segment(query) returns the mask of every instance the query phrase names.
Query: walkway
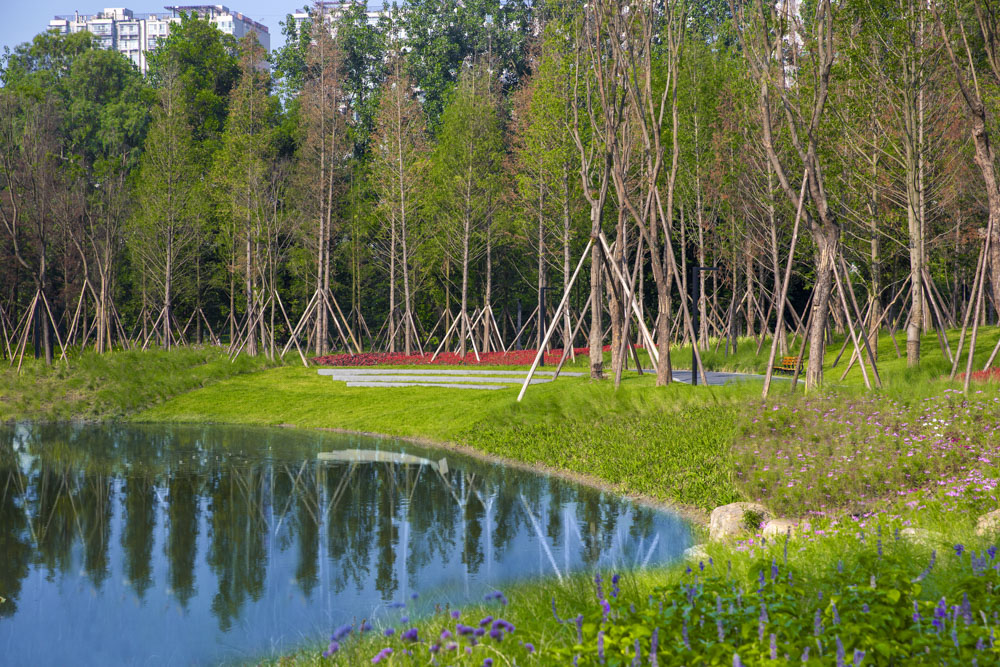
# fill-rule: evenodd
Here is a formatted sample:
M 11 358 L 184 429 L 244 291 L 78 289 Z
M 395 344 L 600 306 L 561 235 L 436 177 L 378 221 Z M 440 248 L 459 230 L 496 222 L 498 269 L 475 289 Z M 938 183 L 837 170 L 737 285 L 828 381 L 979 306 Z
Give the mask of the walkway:
M 472 369 L 466 370 L 444 369 L 324 368 L 318 370 L 318 375 L 331 377 L 333 381 L 345 382 L 347 387 L 433 387 L 461 389 L 498 390 L 522 385 L 527 375 L 524 370 L 492 370 Z M 719 386 L 732 382 L 764 379 L 759 375 L 706 371 L 708 385 Z M 551 383 L 554 379 L 554 371 L 536 370 L 530 384 Z M 691 384 L 691 371 L 682 370 L 673 370 L 674 381 Z M 559 375 L 570 377 L 586 377 L 588 373 L 563 371 Z

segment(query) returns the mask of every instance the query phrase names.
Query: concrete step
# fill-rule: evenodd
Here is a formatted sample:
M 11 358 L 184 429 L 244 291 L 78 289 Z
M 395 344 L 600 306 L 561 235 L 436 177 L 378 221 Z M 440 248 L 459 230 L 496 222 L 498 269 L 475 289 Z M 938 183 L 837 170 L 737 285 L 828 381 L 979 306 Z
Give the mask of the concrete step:
M 433 387 L 455 389 L 463 389 L 496 390 L 508 388 L 507 386 L 499 384 L 486 385 L 482 384 L 449 383 L 413 382 L 409 382 L 387 381 L 383 382 L 361 381 L 347 381 L 346 387 Z

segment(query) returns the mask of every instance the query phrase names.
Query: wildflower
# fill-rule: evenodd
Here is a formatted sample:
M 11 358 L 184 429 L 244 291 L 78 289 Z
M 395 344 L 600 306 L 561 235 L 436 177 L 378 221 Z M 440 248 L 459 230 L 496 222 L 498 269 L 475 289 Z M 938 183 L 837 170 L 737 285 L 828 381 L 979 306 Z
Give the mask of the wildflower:
M 392 648 L 386 647 L 380 651 L 372 658 L 371 663 L 376 664 L 389 657 L 393 652 Z
M 451 617 L 456 620 L 460 617 L 460 612 L 457 610 L 453 610 L 451 613 Z
M 556 604 L 555 599 L 553 596 L 551 600 L 551 605 L 552 613 L 557 623 L 561 624 L 563 621 L 559 616 L 556 609 Z
M 814 636 L 818 637 L 822 634 L 823 630 L 823 626 L 821 620 L 821 613 L 819 609 L 815 610 L 814 623 Z
M 404 624 L 407 624 L 409 621 L 409 617 L 405 615 L 400 618 L 400 622 Z
M 964 545 L 960 544 L 957 544 L 953 546 L 957 556 L 961 557 L 964 551 Z
M 506 632 L 510 633 L 514 632 L 515 627 L 510 623 L 503 619 L 497 619 L 493 624 L 493 629 L 500 629 Z
M 483 666 L 481 667 L 493 667 L 494 662 L 492 658 L 488 657 L 484 659 Z
M 691 650 L 688 633 L 687 623 L 686 618 L 682 623 L 682 639 L 686 649 Z
M 810 647 L 806 646 L 801 657 L 801 662 L 804 664 L 808 662 L 809 658 Z
M 853 663 L 854 667 L 859 667 L 864 659 L 866 653 L 859 649 L 855 649 L 853 656 Z
M 475 628 L 459 623 L 456 626 L 456 633 L 461 636 L 466 636 L 471 634 L 474 632 Z
M 384 631 L 384 633 L 383 633 L 385 637 L 391 637 L 395 632 L 395 628 L 391 627 L 387 627 Z
M 837 636 L 835 642 L 836 640 L 837 652 L 837 667 L 845 667 L 845 656 L 843 644 L 839 636 Z
M 759 641 L 762 641 L 765 629 L 768 622 L 768 618 L 766 609 L 766 605 L 762 603 L 761 607 L 761 611 L 759 617 Z
M 429 648 L 430 653 L 435 654 L 439 652 L 441 647 L 439 643 L 433 643 Z
M 443 629 L 440 634 L 440 639 L 443 641 L 449 639 L 453 636 L 451 632 L 447 629 Z
M 602 586 L 602 578 L 599 572 L 595 574 L 594 580 L 598 599 L 602 599 L 604 598 Z M 690 572 L 690 569 L 687 570 Z
M 481 626 L 485 626 L 490 624 L 495 619 L 491 616 L 489 615 L 480 620 L 479 625 Z
M 914 622 L 918 624 L 921 619 L 921 615 L 919 614 L 918 603 L 915 599 L 913 603 L 914 608 L 914 612 L 912 616 Z
M 494 628 L 489 633 L 490 637 L 497 641 L 502 641 L 504 634 L 502 630 Z
M 770 656 L 771 660 L 777 660 L 777 647 L 776 634 L 772 633 L 770 636 Z
M 331 636 L 331 641 L 340 641 L 344 637 L 349 634 L 352 630 L 352 626 L 350 624 L 346 624 L 339 627 L 335 630 Z
M 535 648 L 532 643 L 528 642 L 527 641 L 524 645 L 524 646 L 528 653 L 530 654 L 534 653 L 535 649 Z
M 328 646 L 327 650 L 322 653 L 323 657 L 329 657 L 340 649 L 339 643 L 336 641 L 331 641 Z
M 418 641 L 418 632 L 417 628 L 413 627 L 401 634 L 401 639 L 414 642 Z
M 725 639 L 725 634 L 722 619 L 718 617 L 716 621 L 717 629 L 718 642 L 723 642 Z
M 578 614 L 575 620 L 576 621 L 577 635 L 577 643 L 582 645 L 582 627 L 584 618 L 582 614 Z
M 610 611 L 610 605 L 606 599 L 602 599 L 600 604 L 602 608 L 602 620 L 606 622 Z
M 640 640 L 637 638 L 634 643 L 634 654 L 633 659 L 631 663 L 633 667 L 640 667 L 641 663 L 641 659 Z
M 831 603 L 833 622 L 834 625 L 840 625 L 840 618 L 839 613 L 837 607 L 835 603 Z
M 604 631 L 599 631 L 597 636 L 598 652 L 598 658 L 603 665 L 605 660 L 604 645 Z
M 744 667 L 744 665 L 740 659 L 738 654 L 734 654 L 733 657 L 733 667 Z
M 619 586 L 620 575 L 616 573 L 613 575 L 612 580 L 613 587 L 612 592 L 612 597 L 617 598 L 620 591 Z

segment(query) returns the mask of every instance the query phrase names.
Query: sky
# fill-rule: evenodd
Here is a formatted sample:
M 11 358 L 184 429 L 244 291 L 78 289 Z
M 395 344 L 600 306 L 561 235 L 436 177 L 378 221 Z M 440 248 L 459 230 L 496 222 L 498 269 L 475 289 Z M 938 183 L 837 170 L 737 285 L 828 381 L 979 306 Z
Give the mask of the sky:
M 10 48 L 32 39 L 34 35 L 45 30 L 49 21 L 56 15 L 73 14 L 76 10 L 83 14 L 94 14 L 106 7 L 126 7 L 136 12 L 148 13 L 162 11 L 164 5 L 222 4 L 251 18 L 268 27 L 272 51 L 284 42 L 279 23 L 286 15 L 307 4 L 308 0 L 103 0 L 21 0 L 0 0 L 0 53 L 5 46 Z

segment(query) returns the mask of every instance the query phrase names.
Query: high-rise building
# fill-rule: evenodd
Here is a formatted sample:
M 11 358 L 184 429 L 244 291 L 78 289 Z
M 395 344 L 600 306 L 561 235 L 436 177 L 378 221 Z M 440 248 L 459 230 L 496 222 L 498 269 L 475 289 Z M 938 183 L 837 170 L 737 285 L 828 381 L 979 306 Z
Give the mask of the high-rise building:
M 147 54 L 169 35 L 171 25 L 180 22 L 182 12 L 195 14 L 210 21 L 223 33 L 232 35 L 238 39 L 253 32 L 266 51 L 270 48 L 270 35 L 267 27 L 223 5 L 192 5 L 188 6 L 167 6 L 163 13 L 136 13 L 126 8 L 106 8 L 96 14 L 87 15 L 78 13 L 57 16 L 47 24 L 49 29 L 63 35 L 85 31 L 91 32 L 103 48 L 114 49 L 125 55 L 143 72 L 147 71 Z
M 321 0 L 320 5 L 325 16 L 325 20 L 333 26 L 334 22 L 342 16 L 345 10 L 353 6 L 360 6 L 364 7 L 367 20 L 370 25 L 376 24 L 380 18 L 386 14 L 386 10 L 375 8 L 375 4 L 364 0 Z M 311 12 L 315 11 L 316 4 L 312 4 L 306 9 L 300 10 L 291 14 L 297 29 L 301 29 L 303 23 L 311 18 Z M 382 6 L 380 2 L 378 6 Z

